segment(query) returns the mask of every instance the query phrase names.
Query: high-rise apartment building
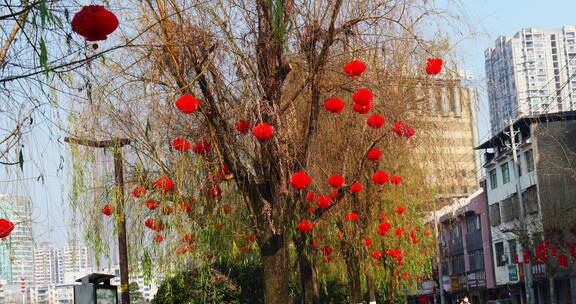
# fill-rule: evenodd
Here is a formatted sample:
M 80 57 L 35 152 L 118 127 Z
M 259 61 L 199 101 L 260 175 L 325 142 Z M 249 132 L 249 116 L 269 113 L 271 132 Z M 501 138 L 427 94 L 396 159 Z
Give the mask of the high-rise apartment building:
M 513 36 L 501 36 L 496 39 L 495 46 L 485 51 L 485 62 L 492 134 L 496 134 L 508 125 L 508 121 L 528 115 L 576 110 L 576 82 L 576 26 L 565 26 L 560 29 L 548 30 L 537 28 L 524 28 Z
M 92 264 L 89 252 L 89 249 L 80 242 L 76 241 L 70 241 L 67 246 L 62 249 L 58 249 L 58 269 L 59 277 L 57 283 L 69 283 L 65 281 L 65 277 L 66 273 L 73 274 L 83 274 L 92 270 Z
M 60 269 L 59 264 L 58 253 L 58 249 L 54 247 L 52 243 L 48 242 L 42 242 L 35 248 L 34 253 L 34 258 L 35 280 L 37 286 L 49 286 L 47 285 L 58 283 L 60 275 L 59 271 Z
M 21 281 L 25 281 L 28 286 L 34 285 L 34 261 L 33 252 L 34 248 L 32 231 L 31 202 L 28 197 L 16 196 L 0 195 L 0 218 L 6 218 L 15 224 L 15 228 L 9 237 L 4 240 L 0 241 L 0 278 L 6 280 L 8 284 L 20 284 Z

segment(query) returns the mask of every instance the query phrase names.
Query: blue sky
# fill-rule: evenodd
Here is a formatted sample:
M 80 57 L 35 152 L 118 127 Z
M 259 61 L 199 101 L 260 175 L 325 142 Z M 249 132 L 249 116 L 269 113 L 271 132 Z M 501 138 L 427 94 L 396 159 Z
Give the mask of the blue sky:
M 469 24 L 474 25 L 472 29 L 477 33 L 472 37 L 462 40 L 458 35 L 452 34 L 454 41 L 460 41 L 456 47 L 460 68 L 470 70 L 474 73 L 474 85 L 478 87 L 482 102 L 476 106 L 479 112 L 479 136 L 482 140 L 487 138 L 489 127 L 489 119 L 487 110 L 485 94 L 484 63 L 484 50 L 493 45 L 494 40 L 500 35 L 512 35 L 524 27 L 558 28 L 564 25 L 576 24 L 576 0 L 460 0 L 461 6 L 457 9 L 453 4 L 454 0 L 439 0 L 442 6 L 463 15 L 469 19 Z M 60 156 L 64 157 L 63 164 L 64 168 L 71 165 L 66 145 L 56 143 L 50 139 L 45 128 L 35 128 L 32 142 L 35 147 L 28 147 L 26 152 L 44 156 L 35 159 L 36 164 L 28 163 L 24 177 L 37 177 L 40 167 L 45 174 L 45 184 L 38 182 L 33 178 L 22 186 L 14 187 L 5 187 L 0 184 L 0 192 L 12 191 L 31 194 L 33 201 L 34 232 L 37 241 L 50 240 L 61 246 L 68 239 L 71 221 L 66 199 L 66 186 L 69 182 L 69 176 L 59 169 L 60 165 Z M 0 180 L 6 177 L 0 171 Z M 468 32 L 463 32 L 466 37 Z

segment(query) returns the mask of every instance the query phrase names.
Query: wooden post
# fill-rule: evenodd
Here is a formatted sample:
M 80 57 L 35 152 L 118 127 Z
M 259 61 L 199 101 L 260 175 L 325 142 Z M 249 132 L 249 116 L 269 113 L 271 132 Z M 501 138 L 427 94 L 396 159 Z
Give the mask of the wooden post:
M 119 221 L 118 238 L 118 245 L 121 287 L 120 285 L 121 301 L 122 304 L 130 304 L 129 291 L 128 251 L 127 246 L 126 229 L 125 212 L 123 166 L 122 147 L 131 143 L 129 139 L 123 139 L 115 138 L 111 140 L 97 141 L 65 137 L 65 142 L 91 147 L 100 148 L 113 147 L 117 149 L 114 152 L 114 160 L 115 182 L 118 193 L 118 201 L 116 209 L 116 213 Z

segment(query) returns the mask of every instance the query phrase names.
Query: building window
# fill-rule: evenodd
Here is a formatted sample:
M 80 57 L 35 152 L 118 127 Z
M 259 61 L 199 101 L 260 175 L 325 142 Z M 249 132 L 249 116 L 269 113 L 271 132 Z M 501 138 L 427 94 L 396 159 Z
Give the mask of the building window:
M 501 221 L 499 203 L 497 203 L 489 206 L 489 210 L 490 222 L 491 226 L 496 226 L 500 225 Z
M 477 249 L 479 250 L 475 250 L 468 253 L 469 257 L 470 270 L 476 270 L 483 269 L 484 267 L 484 256 L 483 249 Z
M 501 165 L 501 171 L 502 175 L 503 183 L 504 184 L 508 183 L 510 180 L 509 168 L 508 163 L 504 163 L 506 164 Z
M 515 238 L 514 240 L 510 240 L 508 241 L 509 253 L 510 253 L 509 256 L 510 257 L 509 261 L 515 261 L 515 257 L 517 254 L 517 246 Z
M 495 243 L 496 261 L 497 266 L 502 266 L 506 265 L 507 260 L 507 256 L 505 254 L 504 247 L 504 243 L 502 242 L 497 242 L 499 243 Z
M 464 256 L 463 254 L 461 255 L 457 255 L 453 256 L 452 263 L 452 273 L 455 274 L 464 273 L 465 271 L 465 265 Z
M 451 240 L 456 241 L 460 239 L 462 234 L 461 227 L 459 222 L 452 224 L 451 231 L 450 229 L 451 236 Z
M 476 232 L 480 230 L 480 216 L 476 214 L 469 216 L 466 218 L 467 224 L 467 229 L 468 233 L 471 233 Z
M 494 169 L 489 172 L 490 180 L 491 189 L 496 189 L 498 184 L 497 179 L 496 169 Z
M 525 152 L 524 151 L 527 167 L 527 172 L 532 172 L 534 169 L 534 165 L 533 150 L 529 150 Z

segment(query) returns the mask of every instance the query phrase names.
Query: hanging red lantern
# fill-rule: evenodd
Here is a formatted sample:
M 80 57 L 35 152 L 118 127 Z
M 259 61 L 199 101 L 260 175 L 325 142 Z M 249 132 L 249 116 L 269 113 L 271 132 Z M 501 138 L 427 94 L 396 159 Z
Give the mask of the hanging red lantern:
M 333 188 L 337 188 L 341 187 L 345 180 L 343 179 L 345 178 L 338 174 L 333 174 L 328 178 L 328 182 Z
M 351 221 L 357 221 L 358 217 L 358 214 L 354 212 L 350 212 L 345 216 L 346 220 Z
M 427 60 L 426 73 L 431 75 L 435 75 L 440 73 L 442 68 L 443 60 L 439 58 L 435 59 L 434 58 L 430 58 Z
M 290 179 L 290 183 L 292 187 L 299 190 L 304 189 L 311 183 L 311 178 L 308 174 L 303 171 L 301 171 L 292 175 Z
M 375 161 L 379 160 L 380 156 L 381 158 L 382 153 L 381 151 L 375 148 L 372 148 L 367 154 L 367 158 L 370 160 Z
M 372 243 L 372 239 L 368 237 L 366 237 L 365 236 L 364 241 L 365 246 L 370 246 Z
M 389 178 L 388 174 L 383 171 L 380 170 L 375 173 L 374 174 L 372 178 L 373 181 L 378 184 L 381 185 L 385 184 L 389 179 Z
M 397 206 L 399 207 L 396 207 L 395 212 L 399 214 L 403 214 L 406 210 L 407 209 L 401 206 Z
M 197 154 L 204 155 L 210 152 L 211 150 L 211 145 L 207 142 L 203 141 L 199 141 L 193 146 L 192 150 Z
M 385 221 L 384 221 L 380 223 L 378 227 L 378 233 L 381 235 L 387 235 L 387 234 L 391 228 L 392 227 L 390 223 Z
M 316 202 L 319 207 L 324 209 L 328 208 L 331 204 L 332 202 L 332 198 L 329 196 L 325 195 L 321 195 L 320 197 L 319 195 L 317 202 Z
M 137 188 L 133 189 L 132 194 L 134 197 L 139 198 L 147 194 L 147 190 L 145 188 L 141 187 L 135 187 Z
M 308 192 L 306 196 L 306 200 L 310 202 L 314 201 L 316 200 L 316 196 L 314 192 Z
M 160 206 L 160 202 L 156 201 L 157 200 L 150 199 L 145 202 L 145 206 L 146 205 L 148 209 L 152 210 L 156 209 Z
M 109 216 L 113 213 L 115 208 L 112 206 L 108 204 L 109 205 L 105 205 L 102 209 L 102 213 L 105 215 Z
M 190 149 L 191 148 L 191 144 L 183 138 L 182 137 L 178 137 L 172 141 L 172 146 L 175 150 L 179 151 L 184 152 Z
M 378 114 L 373 114 L 372 116 L 368 118 L 367 123 L 367 125 L 373 128 L 378 129 L 382 127 L 385 123 L 385 119 L 381 116 Z
M 252 132 L 253 135 L 257 138 L 262 141 L 266 140 L 270 138 L 274 132 L 274 127 L 266 123 L 258 123 L 260 124 L 256 124 Z
M 325 102 L 324 107 L 329 111 L 333 113 L 337 113 L 341 112 L 344 108 L 345 107 L 345 103 L 341 100 L 338 98 L 330 98 Z
M 378 250 L 374 250 L 371 254 L 372 257 L 376 259 L 381 259 L 382 257 L 382 253 L 379 251 Z
M 403 179 L 401 177 L 397 176 L 393 176 L 390 180 L 391 183 L 397 185 L 402 183 L 403 181 Z
M 347 75 L 351 77 L 360 76 L 366 69 L 366 64 L 359 60 L 353 60 L 348 63 L 344 66 L 344 70 Z
M 5 238 L 9 236 L 15 227 L 15 226 L 13 223 L 6 219 L 0 219 L 0 238 Z
M 198 100 L 199 99 L 197 99 L 191 95 L 187 94 L 185 94 L 180 97 L 176 102 L 176 107 L 181 111 L 186 114 L 189 114 L 195 112 L 197 108 L 198 108 L 200 104 Z
M 79 12 L 75 14 L 71 22 L 73 31 L 82 36 L 88 41 L 93 41 L 106 40 L 108 35 L 115 31 L 119 25 L 119 22 L 115 14 L 105 9 L 104 6 L 98 5 L 91 5 L 87 6 L 84 6 Z M 95 44 L 92 46 L 96 49 L 99 45 Z
M 248 121 L 243 120 L 239 120 L 235 125 L 236 130 L 242 134 L 246 134 L 249 132 L 250 126 L 250 122 Z
M 361 105 L 357 103 L 356 102 L 353 106 L 353 110 L 358 113 L 361 114 L 367 114 L 372 109 L 372 105 L 373 104 L 369 103 L 365 105 Z
M 307 233 L 309 232 L 314 228 L 315 224 L 310 222 L 307 220 L 303 220 L 297 225 L 297 229 L 301 232 L 303 233 Z
M 168 177 L 162 177 L 153 183 L 155 184 L 153 184 L 156 189 L 161 191 L 162 192 L 166 193 L 171 191 L 173 190 L 175 185 L 174 184 L 172 180 Z
M 360 183 L 356 182 L 354 182 L 350 187 L 350 191 L 356 193 L 360 192 L 363 188 L 363 187 Z
M 353 99 L 354 103 L 364 106 L 370 104 L 374 97 L 374 95 L 370 90 L 363 88 L 357 91 L 357 92 L 353 94 Z

